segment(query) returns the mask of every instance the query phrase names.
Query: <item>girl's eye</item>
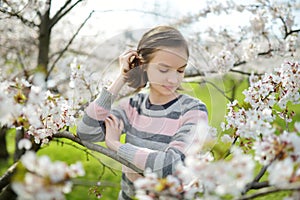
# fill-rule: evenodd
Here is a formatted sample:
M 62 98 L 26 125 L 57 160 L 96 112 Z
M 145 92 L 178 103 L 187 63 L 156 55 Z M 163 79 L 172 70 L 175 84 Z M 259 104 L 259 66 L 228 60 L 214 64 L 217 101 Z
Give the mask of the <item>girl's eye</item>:
M 184 70 L 177 70 L 178 73 L 184 73 Z
M 168 69 L 160 69 L 158 70 L 162 73 L 167 73 L 168 71 Z

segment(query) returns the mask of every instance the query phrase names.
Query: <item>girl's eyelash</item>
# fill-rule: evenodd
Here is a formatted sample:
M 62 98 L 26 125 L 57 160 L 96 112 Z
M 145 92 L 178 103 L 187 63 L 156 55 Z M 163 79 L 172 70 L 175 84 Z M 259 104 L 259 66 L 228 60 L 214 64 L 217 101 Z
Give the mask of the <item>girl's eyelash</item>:
M 160 69 L 159 71 L 162 73 L 167 73 L 168 71 L 168 69 L 164 70 Z M 184 73 L 184 70 L 177 70 L 178 73 Z
M 168 69 L 160 69 L 159 71 L 163 73 L 169 72 L 168 71 Z

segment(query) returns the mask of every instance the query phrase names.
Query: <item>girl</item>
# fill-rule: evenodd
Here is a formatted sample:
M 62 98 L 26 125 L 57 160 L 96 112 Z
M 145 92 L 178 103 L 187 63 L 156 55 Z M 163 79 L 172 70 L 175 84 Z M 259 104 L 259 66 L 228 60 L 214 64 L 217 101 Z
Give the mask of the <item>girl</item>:
M 78 136 L 83 140 L 93 141 L 105 141 L 108 148 L 115 151 L 120 156 L 133 164 L 137 167 L 143 170 L 149 168 L 160 177 L 164 177 L 175 172 L 175 166 L 185 158 L 185 152 L 188 145 L 187 138 L 192 136 L 192 130 L 199 121 L 208 121 L 206 106 L 199 100 L 185 94 L 181 94 L 177 91 L 183 79 L 185 69 L 187 65 L 189 54 L 187 42 L 178 30 L 169 26 L 158 26 L 145 33 L 141 39 L 136 50 L 130 50 L 122 54 L 119 58 L 119 62 L 121 70 L 117 79 L 107 88 L 103 88 L 96 100 L 90 103 L 86 110 L 83 118 L 78 125 L 77 132 Z M 133 182 L 141 176 L 125 166 L 122 166 L 122 172 L 121 191 L 119 195 L 119 199 L 130 199 L 135 196 Z M 115 98 L 118 94 L 124 84 L 126 84 L 137 89 L 145 87 L 149 83 L 149 92 L 145 93 L 139 92 L 129 98 L 121 100 L 117 106 L 112 106 Z M 120 142 L 120 135 L 126 132 L 126 140 L 125 144 Z

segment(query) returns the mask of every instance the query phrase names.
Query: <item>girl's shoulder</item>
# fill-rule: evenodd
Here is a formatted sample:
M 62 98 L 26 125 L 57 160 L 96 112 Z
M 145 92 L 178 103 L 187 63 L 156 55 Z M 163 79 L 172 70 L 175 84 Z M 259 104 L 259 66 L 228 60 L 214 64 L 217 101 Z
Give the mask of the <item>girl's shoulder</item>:
M 138 92 L 140 93 L 136 93 L 128 98 L 128 102 L 131 107 L 140 107 L 145 100 L 147 95 L 146 93 Z
M 180 101 L 180 105 L 187 110 L 199 110 L 207 112 L 207 109 L 205 103 L 199 99 L 186 94 L 182 94 L 179 103 Z

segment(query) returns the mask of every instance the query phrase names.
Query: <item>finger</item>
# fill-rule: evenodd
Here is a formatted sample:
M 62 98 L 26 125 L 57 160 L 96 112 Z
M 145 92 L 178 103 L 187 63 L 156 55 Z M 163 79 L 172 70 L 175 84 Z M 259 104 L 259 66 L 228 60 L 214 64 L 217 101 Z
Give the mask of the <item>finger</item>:
M 114 115 L 111 115 L 111 118 L 112 120 L 115 124 L 120 130 L 123 130 L 124 126 L 124 125 L 123 121 L 118 118 Z
M 109 123 L 114 126 L 119 127 L 120 121 L 115 115 L 111 114 L 110 114 L 107 119 L 108 119 Z
M 120 120 L 119 127 L 120 130 L 123 130 L 124 128 L 124 124 L 122 120 Z
M 112 119 L 108 117 L 104 120 L 106 127 L 108 126 L 111 126 L 112 122 Z

